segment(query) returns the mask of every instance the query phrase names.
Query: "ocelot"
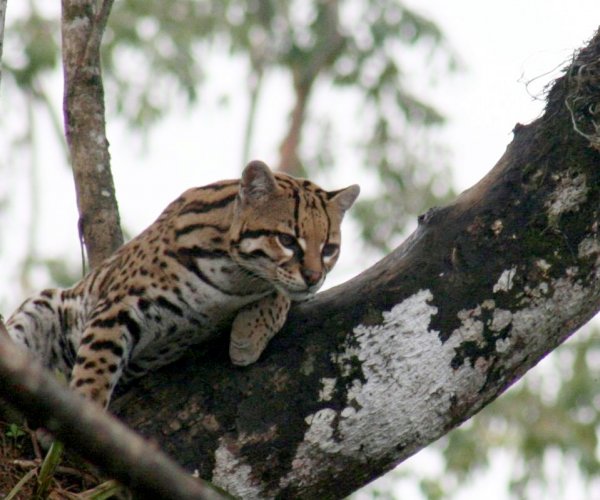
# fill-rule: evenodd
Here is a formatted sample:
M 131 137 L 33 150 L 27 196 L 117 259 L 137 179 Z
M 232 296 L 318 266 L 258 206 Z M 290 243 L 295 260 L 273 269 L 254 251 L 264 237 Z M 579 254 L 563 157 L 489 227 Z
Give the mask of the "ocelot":
M 340 225 L 345 212 L 351 207 L 360 192 L 357 185 L 334 191 L 325 191 L 310 181 L 272 172 L 259 160 L 246 165 L 240 180 L 227 180 L 187 190 L 167 207 L 157 220 L 138 236 L 127 243 L 70 289 L 47 289 L 26 300 L 6 323 L 11 339 L 41 359 L 45 366 L 65 373 L 75 391 L 105 407 L 117 383 L 136 377 L 175 360 L 191 345 L 207 341 L 226 325 L 231 325 L 229 353 L 234 365 L 249 365 L 257 360 L 272 337 L 284 325 L 291 302 L 307 299 L 317 291 L 337 260 L 340 248 Z

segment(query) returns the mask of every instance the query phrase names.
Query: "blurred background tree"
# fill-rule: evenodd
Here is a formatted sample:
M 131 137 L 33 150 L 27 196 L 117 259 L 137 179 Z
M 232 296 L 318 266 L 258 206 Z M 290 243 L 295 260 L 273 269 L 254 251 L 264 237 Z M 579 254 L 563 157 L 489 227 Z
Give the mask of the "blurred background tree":
M 283 77 L 292 95 L 292 107 L 280 111 L 287 114 L 287 125 L 279 138 L 279 170 L 313 178 L 332 176 L 347 169 L 334 145 L 335 119 L 316 97 L 320 91 L 350 96 L 358 112 L 356 118 L 362 135 L 350 146 L 365 188 L 353 215 L 360 228 L 365 245 L 382 253 L 394 247 L 406 232 L 409 221 L 431 206 L 442 204 L 453 194 L 446 150 L 435 133 L 445 123 L 441 112 L 420 97 L 418 86 L 447 76 L 458 68 L 458 57 L 436 24 L 397 0 L 323 0 L 280 2 L 273 0 L 180 0 L 169 2 L 122 0 L 115 3 L 105 37 L 103 62 L 108 118 L 125 120 L 132 135 L 144 136 L 177 105 L 196 107 L 204 84 L 214 77 L 211 55 L 236 58 L 246 69 L 246 79 L 239 82 L 240 91 L 246 93 L 249 102 L 244 133 L 240 136 L 241 166 L 248 160 L 255 137 L 263 132 L 256 124 L 268 101 L 260 97 L 270 79 Z M 585 492 L 598 485 L 597 435 L 600 401 L 596 382 L 600 372 L 598 336 L 588 333 L 563 346 L 543 367 L 527 376 L 518 386 L 425 453 L 436 455 L 439 466 L 423 473 L 408 463 L 390 476 L 398 485 L 410 481 L 425 498 L 445 498 L 456 494 L 477 475 L 493 471 L 497 460 L 509 462 L 507 491 L 521 498 L 560 492 L 573 472 Z M 24 226 L 28 243 L 20 264 L 20 287 L 11 288 L 11 293 L 23 296 L 31 290 L 31 274 L 42 265 L 55 285 L 73 283 L 79 275 L 74 264 L 45 257 L 37 239 L 39 209 L 40 129 L 40 115 L 46 115 L 54 140 L 66 155 L 59 102 L 51 94 L 60 80 L 60 34 L 57 5 L 39 0 L 28 0 L 7 25 L 4 58 L 3 100 L 17 100 L 24 111 L 18 123 L 2 118 L 4 151 L 2 173 L 6 181 L 0 188 L 0 203 L 11 199 L 9 163 L 29 165 L 29 220 Z M 368 487 L 359 496 L 396 498 L 390 482 Z M 410 75 L 419 73 L 418 85 Z M 568 470 L 555 465 L 569 463 Z

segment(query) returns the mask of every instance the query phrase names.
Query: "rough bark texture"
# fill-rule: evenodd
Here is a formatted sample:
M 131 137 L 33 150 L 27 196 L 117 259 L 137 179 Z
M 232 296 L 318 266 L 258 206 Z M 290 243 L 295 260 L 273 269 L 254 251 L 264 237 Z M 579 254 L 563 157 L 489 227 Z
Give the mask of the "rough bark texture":
M 420 218 L 418 228 L 400 248 L 351 281 L 293 309 L 286 327 L 273 341 L 259 362 L 245 369 L 233 368 L 226 358 L 226 341 L 207 356 L 192 353 L 185 359 L 137 383 L 112 406 L 131 426 L 154 438 L 181 463 L 241 498 L 335 498 L 344 496 L 383 473 L 476 413 L 592 317 L 600 307 L 600 161 L 598 128 L 600 108 L 600 31 L 550 89 L 545 114 L 529 126 L 516 125 L 513 140 L 490 174 L 448 206 L 432 210 Z
M 94 267 L 118 248 L 123 241 L 113 181 L 110 166 L 110 158 L 105 130 L 104 97 L 100 66 L 100 44 L 105 25 L 112 5 L 112 0 L 62 0 L 62 34 L 64 77 L 65 83 L 63 104 L 66 136 L 70 152 L 75 181 L 79 214 L 79 229 L 87 250 L 90 266 Z

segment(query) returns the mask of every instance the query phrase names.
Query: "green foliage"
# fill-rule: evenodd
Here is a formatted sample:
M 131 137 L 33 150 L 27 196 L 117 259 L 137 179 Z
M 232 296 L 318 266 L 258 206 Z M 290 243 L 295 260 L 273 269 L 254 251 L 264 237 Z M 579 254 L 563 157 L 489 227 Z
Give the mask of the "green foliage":
M 63 443 L 55 440 L 52 443 L 42 463 L 37 479 L 36 489 L 32 500 L 42 500 L 48 497 L 48 492 L 55 473 L 61 461 L 64 449 Z
M 206 3 L 189 0 L 179 0 L 175 2 L 150 2 L 143 0 L 128 0 L 115 2 L 104 37 L 103 50 L 103 65 L 105 73 L 109 109 L 124 117 L 135 128 L 144 130 L 171 108 L 175 99 L 182 96 L 188 104 L 196 100 L 202 73 L 196 56 L 198 44 L 211 34 L 213 29 L 209 24 L 204 8 Z M 132 66 L 137 69 L 131 71 Z
M 60 60 L 58 38 L 60 31 L 58 20 L 46 17 L 34 8 L 29 15 L 20 19 L 11 26 L 7 34 L 7 44 L 22 47 L 19 57 L 9 61 L 5 56 L 4 66 L 7 74 L 12 76 L 20 88 L 32 92 L 41 75 L 54 69 Z
M 438 480 L 432 479 L 424 478 L 420 480 L 419 485 L 420 489 L 429 500 L 442 500 L 447 498 L 446 492 Z
M 15 423 L 10 423 L 7 430 L 5 431 L 5 435 L 12 440 L 14 446 L 20 449 L 21 445 L 20 442 L 24 436 L 28 435 L 23 428 L 19 425 Z
M 363 238 L 372 245 L 386 252 L 390 251 L 397 243 L 395 236 L 402 234 L 408 222 L 414 220 L 414 216 L 431 207 L 445 203 L 453 197 L 454 192 L 449 181 L 450 175 L 448 168 L 443 163 L 444 152 L 435 144 L 431 144 L 425 134 L 421 134 L 421 142 L 411 136 L 409 130 L 401 139 L 388 123 L 388 118 L 382 116 L 377 119 L 374 135 L 366 145 L 367 157 L 366 163 L 373 166 L 379 180 L 376 195 L 362 196 L 353 209 L 353 213 L 361 223 Z

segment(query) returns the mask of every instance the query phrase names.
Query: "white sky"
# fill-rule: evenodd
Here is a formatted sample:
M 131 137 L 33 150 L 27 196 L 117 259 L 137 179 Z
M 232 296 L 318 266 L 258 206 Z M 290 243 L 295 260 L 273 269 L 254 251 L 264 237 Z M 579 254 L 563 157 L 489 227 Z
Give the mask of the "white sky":
M 527 123 L 538 116 L 543 106 L 543 86 L 559 74 L 558 68 L 571 58 L 574 49 L 582 46 L 593 34 L 600 24 L 600 3 L 596 0 L 511 0 L 496 1 L 444 0 L 412 0 L 408 2 L 438 22 L 464 61 L 467 73 L 434 90 L 436 101 L 451 117 L 448 133 L 455 155 L 454 167 L 457 183 L 462 189 L 470 186 L 485 174 L 499 158 L 512 137 L 511 130 L 516 122 Z
M 408 0 L 409 5 L 438 22 L 463 62 L 467 72 L 439 82 L 435 88 L 424 88 L 423 96 L 432 100 L 448 115 L 449 123 L 443 134 L 451 150 L 457 189 L 461 190 L 475 183 L 495 164 L 512 138 L 511 130 L 516 122 L 526 123 L 539 116 L 544 100 L 536 100 L 545 84 L 558 74 L 557 70 L 594 32 L 600 23 L 600 0 L 513 0 L 493 1 L 457 0 Z M 221 61 L 218 74 L 204 90 L 198 107 L 188 112 L 174 112 L 148 136 L 146 155 L 139 143 L 131 138 L 124 127 L 113 121 L 108 126 L 114 175 L 123 223 L 136 233 L 151 222 L 166 205 L 187 187 L 237 175 L 240 169 L 240 143 L 247 104 L 246 96 L 237 91 L 246 74 L 234 61 Z M 70 174 L 55 144 L 48 140 L 48 124 L 42 116 L 38 135 L 42 146 L 36 153 L 41 161 L 40 204 L 43 215 L 36 246 L 46 255 L 60 258 L 67 256 L 76 262 L 79 257 L 74 196 Z M 0 283 L 8 283 L 15 278 L 15 265 L 23 256 L 29 209 L 30 189 L 21 174 L 29 165 L 19 157 L 0 185 L 0 189 L 15 192 L 8 217 L 0 217 Z M 290 103 L 290 95 L 281 91 L 286 83 L 277 76 L 263 93 L 263 110 L 252 155 L 274 163 Z M 337 280 L 354 274 L 369 264 L 359 252 L 345 250 Z M 8 306 L 6 313 L 23 299 L 10 295 L 9 287 L 0 285 L 0 304 Z M 337 102 L 343 105 L 331 111 L 352 125 L 355 119 L 341 97 Z M 346 170 L 341 181 L 329 176 L 326 187 L 336 188 L 355 181 Z M 60 109 L 62 85 L 58 74 L 51 91 Z M 486 500 L 507 498 L 507 492 L 487 489 Z M 225 107 L 215 104 L 219 96 L 229 92 L 233 95 Z M 9 103 L 0 101 L 7 114 L 17 115 L 23 111 L 11 109 Z M 343 159 L 349 154 L 344 148 L 346 138 L 337 145 Z M 467 493 L 460 499 L 481 498 L 481 490 L 471 495 Z M 327 89 L 322 96 L 324 109 L 328 106 Z M 0 161 L 10 161 L 7 155 L 0 151 Z M 404 492 L 403 498 L 414 498 L 411 492 Z M 11 126 L 5 118 L 0 127 Z M 8 18 L 13 6 L 9 1 Z M 5 145 L 0 136 L 0 149 Z

